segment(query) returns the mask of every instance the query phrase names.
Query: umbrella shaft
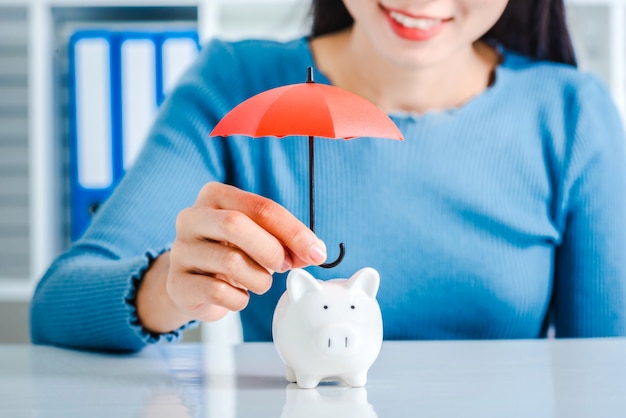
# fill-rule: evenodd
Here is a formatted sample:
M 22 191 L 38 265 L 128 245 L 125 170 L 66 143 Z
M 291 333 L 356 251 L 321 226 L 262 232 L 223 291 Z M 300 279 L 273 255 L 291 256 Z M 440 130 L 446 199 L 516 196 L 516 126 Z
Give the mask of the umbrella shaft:
M 309 200 L 310 222 L 310 227 L 311 231 L 315 232 L 314 211 L 315 201 L 314 182 L 314 136 L 309 136 L 308 144 L 309 146 Z

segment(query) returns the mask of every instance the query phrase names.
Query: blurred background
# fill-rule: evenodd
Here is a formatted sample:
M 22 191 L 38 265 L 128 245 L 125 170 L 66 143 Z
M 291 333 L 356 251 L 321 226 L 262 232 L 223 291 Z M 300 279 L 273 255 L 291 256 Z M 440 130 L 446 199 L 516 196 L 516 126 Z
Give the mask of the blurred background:
M 0 343 L 29 343 L 28 318 L 29 300 L 36 283 L 54 257 L 82 233 L 92 215 L 131 164 L 160 103 L 205 42 L 215 36 L 232 39 L 255 37 L 286 39 L 306 34 L 309 23 L 307 0 L 0 0 Z M 626 118 L 626 0 L 566 0 L 568 16 L 580 68 L 599 74 L 609 86 L 620 112 Z M 199 329 L 185 335 L 186 341 L 198 341 L 201 337 Z

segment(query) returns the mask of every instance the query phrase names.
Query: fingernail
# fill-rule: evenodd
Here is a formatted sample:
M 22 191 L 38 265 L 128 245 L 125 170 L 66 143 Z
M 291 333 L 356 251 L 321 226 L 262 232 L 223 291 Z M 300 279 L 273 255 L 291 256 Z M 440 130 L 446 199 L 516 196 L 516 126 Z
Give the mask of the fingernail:
M 320 264 L 324 262 L 327 257 L 326 248 L 323 242 L 319 240 L 319 242 L 315 244 L 310 248 L 309 252 L 309 256 L 312 261 L 316 264 Z

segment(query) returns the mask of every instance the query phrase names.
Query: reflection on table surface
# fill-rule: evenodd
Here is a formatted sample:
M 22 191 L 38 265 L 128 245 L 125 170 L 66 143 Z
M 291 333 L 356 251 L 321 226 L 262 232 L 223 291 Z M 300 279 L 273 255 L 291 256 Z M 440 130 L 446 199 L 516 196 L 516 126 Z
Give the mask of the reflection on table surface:
M 353 388 L 331 383 L 322 384 L 316 389 L 302 390 L 284 379 L 284 366 L 271 343 L 248 343 L 234 346 L 224 345 L 178 344 L 153 346 L 133 355 L 102 354 L 39 346 L 0 346 L 0 417 L 215 417 L 224 418 L 247 417 L 339 417 L 343 418 L 398 417 L 622 417 L 626 416 L 626 339 L 425 342 L 385 342 L 378 359 L 370 370 L 368 383 L 365 388 Z

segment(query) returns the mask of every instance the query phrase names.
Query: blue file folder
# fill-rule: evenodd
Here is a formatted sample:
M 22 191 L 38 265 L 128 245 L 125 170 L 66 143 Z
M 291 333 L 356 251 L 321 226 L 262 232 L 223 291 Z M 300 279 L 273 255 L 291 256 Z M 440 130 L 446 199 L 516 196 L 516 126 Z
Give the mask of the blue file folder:
M 197 31 L 170 31 L 166 32 L 82 30 L 71 35 L 69 46 L 69 115 L 70 185 L 71 239 L 76 240 L 83 234 L 96 210 L 112 192 L 134 160 L 140 149 L 156 114 L 157 109 L 180 75 L 198 53 L 199 43 Z

